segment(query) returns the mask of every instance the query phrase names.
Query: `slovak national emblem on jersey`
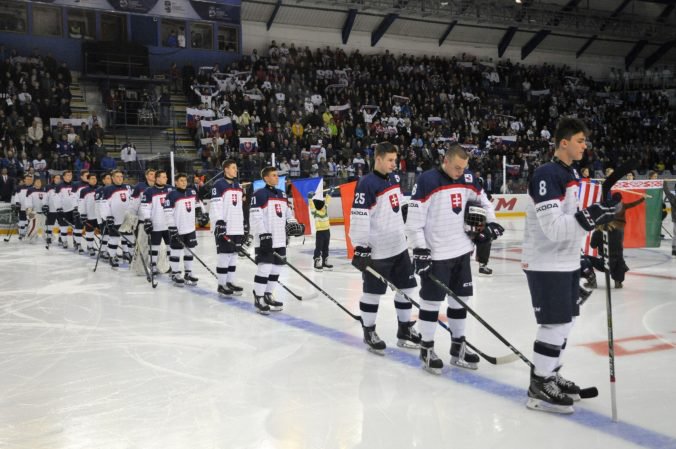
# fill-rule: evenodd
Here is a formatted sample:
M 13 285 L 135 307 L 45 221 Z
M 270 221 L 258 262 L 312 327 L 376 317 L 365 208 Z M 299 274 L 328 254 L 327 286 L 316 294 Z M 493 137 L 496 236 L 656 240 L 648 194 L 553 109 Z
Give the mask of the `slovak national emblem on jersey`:
M 120 196 L 120 198 L 122 202 L 126 202 L 127 198 L 125 193 L 121 193 Z
M 189 201 L 185 201 L 185 205 L 187 212 L 191 212 L 192 208 L 191 202 Z
M 231 197 L 232 204 L 233 206 L 237 206 L 237 196 L 236 194 L 232 194 Z
M 275 204 L 275 212 L 277 216 L 281 218 L 282 216 L 282 209 L 280 204 Z
M 389 196 L 389 200 L 392 208 L 395 213 L 399 213 L 400 206 L 397 194 L 393 194 Z
M 450 197 L 451 201 L 452 209 L 453 213 L 460 214 L 462 210 L 462 195 L 459 193 L 452 193 Z

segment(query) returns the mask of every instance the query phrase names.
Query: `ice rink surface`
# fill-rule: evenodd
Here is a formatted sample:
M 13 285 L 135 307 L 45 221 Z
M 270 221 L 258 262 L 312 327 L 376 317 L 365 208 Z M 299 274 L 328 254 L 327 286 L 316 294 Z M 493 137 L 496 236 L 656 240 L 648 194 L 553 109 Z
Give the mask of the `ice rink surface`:
M 574 415 L 562 416 L 528 410 L 525 406 L 529 369 L 522 361 L 496 366 L 482 360 L 478 372 L 448 366 L 449 334 L 437 327 L 436 349 L 446 366 L 439 377 L 421 370 L 417 351 L 396 348 L 396 320 L 391 291 L 382 300 L 376 327 L 389 346 L 384 358 L 365 350 L 360 325 L 287 267 L 280 280 L 304 298 L 299 302 L 279 287 L 275 295 L 285 302 L 284 311 L 263 317 L 255 312 L 251 293 L 255 268 L 248 259 L 238 259 L 238 283 L 245 287 L 245 295 L 230 300 L 216 295 L 217 281 L 196 261 L 197 287 L 173 288 L 165 274 L 154 291 L 146 281 L 125 269 L 114 271 L 103 262 L 93 274 L 94 260 L 63 249 L 19 242 L 15 235 L 9 243 L 0 243 L 0 449 L 282 449 L 533 448 L 676 448 L 676 259 L 670 256 L 670 240 L 662 241 L 662 248 L 626 250 L 626 259 L 630 269 L 623 290 L 612 290 L 614 322 L 619 423 L 611 422 L 604 278 L 599 274 L 599 287 L 582 309 L 569 341 L 563 374 L 583 387 L 598 386 L 599 397 L 576 403 Z M 501 219 L 509 232 L 494 245 L 491 263 L 493 278 L 475 277 L 475 295 L 470 305 L 530 359 L 536 328 L 525 279 L 519 264 L 523 219 Z M 293 240 L 288 260 L 354 313 L 358 313 L 361 277 L 345 258 L 343 227 L 332 226 L 333 272 L 316 273 L 312 269 L 313 238 Z M 500 357 L 511 352 L 473 319 L 469 318 L 467 339 L 486 353 Z M 215 271 L 216 258 L 212 234 L 201 232 L 197 254 Z

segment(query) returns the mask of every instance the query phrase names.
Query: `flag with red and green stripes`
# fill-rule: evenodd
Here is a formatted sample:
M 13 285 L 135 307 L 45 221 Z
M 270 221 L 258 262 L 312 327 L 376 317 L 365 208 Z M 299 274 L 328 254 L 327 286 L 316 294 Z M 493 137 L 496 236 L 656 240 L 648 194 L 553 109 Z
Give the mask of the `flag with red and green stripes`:
M 621 193 L 623 203 L 631 203 L 645 196 L 645 201 L 637 206 L 626 211 L 626 223 L 624 239 L 624 248 L 660 247 L 660 240 L 663 186 L 663 180 L 636 180 L 632 181 L 618 181 L 611 191 Z

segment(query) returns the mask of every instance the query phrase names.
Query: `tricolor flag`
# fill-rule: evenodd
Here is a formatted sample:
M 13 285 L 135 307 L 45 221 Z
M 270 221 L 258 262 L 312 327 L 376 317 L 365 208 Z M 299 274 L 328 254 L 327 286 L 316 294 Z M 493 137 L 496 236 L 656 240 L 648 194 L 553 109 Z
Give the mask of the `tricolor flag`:
M 220 137 L 231 136 L 233 129 L 231 119 L 228 117 L 215 120 L 202 120 L 201 125 L 204 135 L 210 138 L 216 137 Z
M 583 209 L 596 202 L 600 201 L 602 193 L 601 184 L 596 181 L 594 181 L 587 179 L 582 179 L 580 183 L 579 192 L 579 209 Z M 582 247 L 582 251 L 584 255 L 598 257 L 598 249 L 590 247 L 591 235 L 591 231 L 583 236 Z
M 660 241 L 663 180 L 634 180 L 632 181 L 618 181 L 613 187 L 612 192 L 619 192 L 622 196 L 622 202 L 626 204 L 637 201 L 642 197 L 646 197 L 644 202 L 626 211 L 626 224 L 624 232 L 624 248 L 660 247 Z
M 187 107 L 186 110 L 186 126 L 189 128 L 197 128 L 197 122 L 205 118 L 214 118 L 214 112 L 210 110 L 206 109 L 191 108 Z
M 352 259 L 354 252 L 353 246 L 349 237 L 350 223 L 351 210 L 355 195 L 356 185 L 357 187 L 357 181 L 353 181 L 348 183 L 342 184 L 339 186 L 341 198 L 341 202 L 344 220 L 344 228 L 347 253 L 347 258 Z
M 239 149 L 240 153 L 245 154 L 257 153 L 258 151 L 257 138 L 239 137 Z
M 314 178 L 296 179 L 292 180 L 292 194 L 295 216 L 298 222 L 305 225 L 305 235 L 315 234 L 315 227 L 314 220 L 311 216 L 309 204 L 309 199 L 324 199 L 323 188 L 323 178 L 319 177 Z

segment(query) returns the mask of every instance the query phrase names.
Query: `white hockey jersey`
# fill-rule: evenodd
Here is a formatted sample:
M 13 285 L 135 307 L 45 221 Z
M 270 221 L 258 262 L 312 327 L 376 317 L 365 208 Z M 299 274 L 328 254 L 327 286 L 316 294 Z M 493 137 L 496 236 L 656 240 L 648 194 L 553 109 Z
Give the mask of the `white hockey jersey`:
M 115 225 L 121 225 L 131 204 L 131 196 L 132 190 L 130 186 L 126 184 L 115 185 L 113 184 L 104 188 L 100 206 L 100 214 L 103 220 L 105 220 L 112 215 Z
M 403 217 L 401 213 L 402 197 L 399 176 L 395 174 L 383 175 L 377 172 L 373 172 L 361 178 L 356 188 L 351 212 L 349 236 L 354 246 L 371 247 L 373 259 L 384 259 L 398 255 L 407 249 Z
M 210 217 L 212 224 L 222 219 L 226 224 L 226 229 L 227 235 L 232 236 L 244 235 L 243 191 L 239 183 L 233 180 L 232 183 L 226 179 L 220 179 L 215 184 L 213 188 L 210 203 Z
M 89 185 L 80 190 L 79 197 L 78 206 L 78 210 L 82 217 L 87 217 L 88 220 L 95 220 L 97 217 L 97 207 L 95 199 L 97 188 L 96 186 L 93 187 Z
M 527 205 L 522 257 L 522 266 L 523 270 L 571 272 L 580 268 L 580 255 L 582 239 L 586 232 L 579 224 L 574 215 L 578 210 L 579 176 L 575 170 L 559 162 L 551 162 L 538 167 L 535 171 L 528 187 L 529 201 Z
M 89 187 L 89 184 L 81 181 L 72 183 L 71 196 L 71 200 L 75 209 L 78 209 L 79 213 L 79 207 L 81 195 L 82 190 Z
M 59 202 L 58 201 L 57 189 L 60 184 L 49 184 L 46 189 L 47 191 L 47 201 L 49 208 L 49 213 L 56 213 L 59 206 L 58 207 Z
M 252 196 L 250 212 L 250 223 L 251 231 L 254 236 L 254 243 L 255 247 L 260 247 L 260 234 L 271 234 L 273 248 L 281 248 L 286 247 L 286 223 L 288 219 L 294 218 L 285 193 L 277 188 L 269 186 L 257 190 Z
M 131 204 L 129 210 L 140 218 L 140 208 L 142 201 L 142 194 L 150 187 L 144 182 L 138 182 L 134 187 L 131 198 L 132 198 Z
M 20 211 L 25 211 L 27 207 L 27 196 L 28 192 L 31 187 L 26 185 L 18 187 L 16 192 L 14 200 L 16 205 L 17 203 L 20 207 Z
M 176 189 L 168 193 L 165 198 L 164 209 L 167 227 L 176 227 L 180 235 L 188 234 L 195 231 L 195 209 L 202 207 L 198 199 L 197 192 L 194 188 L 188 187 L 186 190 Z
M 95 216 L 97 221 L 102 224 L 104 218 L 106 218 L 102 216 L 102 210 L 103 196 L 104 190 L 106 186 L 101 186 L 96 189 L 95 194 L 95 198 L 96 212 Z
M 31 209 L 36 213 L 42 213 L 42 208 L 47 202 L 47 193 L 45 188 L 37 189 L 31 188 L 28 190 L 26 204 L 27 205 L 26 210 Z
M 464 214 L 468 203 L 473 203 L 479 205 L 487 211 L 487 222 L 495 222 L 494 208 L 483 190 L 478 180 L 471 171 L 466 170 L 462 178 L 455 180 L 451 178 L 439 168 L 433 168 L 420 175 L 412 193 L 408 208 L 406 228 L 409 243 L 412 248 L 426 248 L 431 250 L 432 260 L 446 260 L 461 256 L 473 250 L 474 244 L 464 231 Z
M 150 219 L 151 220 L 154 232 L 164 231 L 167 230 L 167 225 L 164 208 L 166 198 L 169 193 L 173 191 L 173 187 L 165 185 L 161 188 L 154 186 L 146 189 L 141 196 L 141 205 L 139 211 L 139 219 L 143 221 Z
M 68 212 L 72 211 L 75 207 L 75 201 L 73 201 L 72 190 L 73 187 L 71 183 L 63 182 L 57 186 L 56 191 L 56 200 L 57 208 L 63 209 L 63 212 Z

